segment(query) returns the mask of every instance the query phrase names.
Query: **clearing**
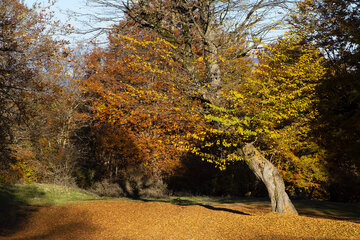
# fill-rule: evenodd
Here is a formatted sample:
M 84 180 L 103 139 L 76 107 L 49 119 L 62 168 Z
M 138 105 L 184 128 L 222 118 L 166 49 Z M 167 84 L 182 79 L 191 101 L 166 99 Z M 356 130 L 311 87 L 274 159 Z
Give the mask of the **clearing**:
M 54 205 L 48 192 L 44 189 L 50 185 L 27 185 L 33 189 L 27 192 L 24 187 L 9 187 L 0 189 L 2 228 L 0 224 L 0 240 L 7 239 L 17 240 L 56 239 L 130 239 L 236 239 L 350 239 L 360 239 L 360 229 L 359 206 L 355 205 L 308 201 L 295 202 L 301 216 L 289 216 L 270 213 L 269 205 L 266 201 L 255 199 L 240 199 L 188 198 L 181 197 L 158 200 L 105 200 L 93 195 L 82 192 L 78 196 L 72 191 L 61 189 L 62 193 L 52 194 L 61 200 Z M 26 205 L 26 199 L 33 203 Z M 51 204 L 46 205 L 44 199 Z M 41 202 L 37 206 L 33 202 Z M 53 193 L 60 191 L 52 189 Z M 72 202 L 75 198 L 76 202 Z

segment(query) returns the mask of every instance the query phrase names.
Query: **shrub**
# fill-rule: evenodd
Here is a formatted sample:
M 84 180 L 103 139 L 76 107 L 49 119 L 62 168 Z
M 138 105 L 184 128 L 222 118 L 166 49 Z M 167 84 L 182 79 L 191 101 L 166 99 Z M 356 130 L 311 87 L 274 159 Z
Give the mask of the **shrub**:
M 128 197 L 139 198 L 150 197 L 157 198 L 162 197 L 168 194 L 167 185 L 163 181 L 161 176 L 154 174 L 150 174 L 140 167 L 130 167 L 121 171 L 121 177 L 120 184 L 123 188 L 124 191 Z
M 104 181 L 98 182 L 95 183 L 90 190 L 92 192 L 100 196 L 113 197 L 124 197 L 125 195 L 125 194 L 121 187 L 116 183 L 111 183 L 110 180 L 106 179 Z
M 139 194 L 141 197 L 158 198 L 160 198 L 169 195 L 168 193 L 167 184 L 163 182 L 163 180 L 162 179 L 150 178 L 143 184 L 142 190 L 141 188 Z

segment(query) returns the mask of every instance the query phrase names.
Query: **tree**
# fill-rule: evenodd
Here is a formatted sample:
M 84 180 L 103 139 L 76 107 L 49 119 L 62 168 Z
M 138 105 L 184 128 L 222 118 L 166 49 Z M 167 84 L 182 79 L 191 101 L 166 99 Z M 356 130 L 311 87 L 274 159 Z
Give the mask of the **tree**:
M 179 164 L 179 160 L 182 153 L 177 149 L 177 145 L 187 141 L 188 133 L 201 129 L 201 117 L 191 99 L 186 98 L 179 86 L 183 81 L 187 81 L 187 77 L 176 72 L 179 64 L 172 59 L 172 47 L 170 43 L 160 38 L 155 34 L 138 27 L 127 29 L 119 25 L 110 33 L 109 38 L 110 46 L 105 49 L 95 49 L 88 58 L 87 66 L 88 70 L 88 78 L 84 80 L 82 85 L 91 105 L 91 111 L 95 116 L 93 120 L 100 128 L 104 127 L 108 131 L 118 132 L 119 136 L 108 135 L 103 137 L 103 147 L 113 160 L 112 167 L 114 173 L 128 164 L 140 163 L 148 169 L 149 174 L 157 174 L 170 173 Z M 121 138 L 120 134 L 127 137 Z M 198 125 L 193 124 L 198 121 Z
M 247 38 L 253 39 L 255 46 L 262 37 L 275 24 L 264 24 L 267 14 L 284 5 L 285 1 L 266 1 L 262 0 L 245 2 L 241 1 L 215 1 L 211 0 L 201 1 L 129 1 L 124 5 L 111 1 L 91 1 L 103 6 L 114 7 L 123 10 L 126 15 L 142 26 L 155 32 L 173 46 L 175 53 L 174 57 L 181 60 L 184 69 L 188 74 L 191 80 L 191 85 L 188 94 L 199 98 L 206 102 L 221 106 L 221 88 L 223 83 L 220 65 L 221 59 L 221 50 L 228 48 L 227 42 L 234 46 L 238 44 L 243 46 L 236 55 L 243 55 L 254 47 Z M 273 211 L 297 213 L 288 198 L 285 202 L 281 199 L 271 197 Z M 267 186 L 269 190 L 274 187 L 271 183 L 277 183 L 277 185 L 284 185 L 279 174 L 270 174 Z M 199 56 L 205 62 L 204 77 L 197 76 L 195 64 Z M 259 154 L 245 154 L 250 165 L 255 165 L 258 160 Z M 287 197 L 284 187 L 275 188 L 275 195 Z M 246 149 L 253 153 L 259 153 L 252 145 L 245 144 Z M 273 165 L 267 164 L 267 172 L 277 172 Z M 225 24 L 232 22 L 236 23 L 226 29 Z
M 269 0 L 251 1 L 246 2 L 240 1 L 215 1 L 211 0 L 205 1 L 141 1 L 132 1 L 122 2 L 110 0 L 89 0 L 87 1 L 95 7 L 101 7 L 107 9 L 112 9 L 113 16 L 108 16 L 103 19 L 116 21 L 120 20 L 116 17 L 116 10 L 124 12 L 126 17 L 133 20 L 143 26 L 154 31 L 171 44 L 176 47 L 174 56 L 177 60 L 181 60 L 184 69 L 192 79 L 191 91 L 194 96 L 200 89 L 203 96 L 208 91 L 212 91 L 219 90 L 221 85 L 219 63 L 221 62 L 220 51 L 227 48 L 231 45 L 239 50 L 236 55 L 244 55 L 250 50 L 256 47 L 261 40 L 265 39 L 267 33 L 278 26 L 280 21 L 286 15 L 281 11 L 287 8 L 286 1 L 273 1 Z M 204 60 L 207 74 L 205 78 L 197 76 L 195 65 L 199 56 Z M 207 83 L 211 85 L 206 88 Z M 102 20 L 98 16 L 97 19 Z
M 47 63 L 48 69 L 42 73 L 42 81 L 46 87 L 40 92 L 34 93 L 28 96 L 29 103 L 27 110 L 28 118 L 24 120 L 24 124 L 16 129 L 16 135 L 19 136 L 17 142 L 13 143 L 20 161 L 22 153 L 27 151 L 32 153 L 31 161 L 34 165 L 36 173 L 39 177 L 36 181 L 49 182 L 62 185 L 74 185 L 73 172 L 75 168 L 76 162 L 79 157 L 72 140 L 74 132 L 78 127 L 81 118 L 77 112 L 81 100 L 79 97 L 80 93 L 74 76 L 76 69 L 71 65 L 76 64 L 69 59 L 74 57 L 70 50 L 66 49 L 66 56 L 58 52 L 54 52 L 54 54 Z
M 265 47 L 264 51 L 257 55 L 260 62 L 254 67 L 253 72 L 244 77 L 241 82 L 230 86 L 225 94 L 229 101 L 226 108 L 214 108 L 215 112 L 207 117 L 211 120 L 219 122 L 233 129 L 230 133 L 238 136 L 237 141 L 253 141 L 280 171 L 288 184 L 288 189 L 292 188 L 307 192 L 308 196 L 315 193 L 321 198 L 327 175 L 324 165 L 325 156 L 323 147 L 317 144 L 316 135 L 313 131 L 313 124 L 319 116 L 317 105 L 319 101 L 316 91 L 326 71 L 323 58 L 321 58 L 317 49 L 303 40 L 306 35 L 291 33 L 275 43 Z M 239 144 L 234 137 L 231 137 L 233 144 Z M 216 115 L 217 112 L 223 112 L 220 116 Z
M 318 107 L 320 113 L 316 130 L 319 137 L 319 143 L 325 147 L 328 161 L 328 167 L 332 177 L 329 182 L 329 190 L 331 199 L 336 200 L 358 201 L 360 189 L 354 186 L 359 186 L 360 181 L 359 176 L 360 161 L 359 154 L 359 141 L 360 91 L 359 73 L 360 69 L 360 34 L 360 5 L 358 1 L 348 0 L 316 0 L 312 1 L 305 1 L 299 4 L 299 13 L 293 16 L 291 23 L 298 29 L 305 29 L 310 32 L 306 41 L 311 41 L 321 50 L 325 57 L 328 71 L 317 91 L 320 100 Z
M 70 101 L 69 95 L 66 91 L 66 76 L 64 69 L 68 63 L 67 54 L 64 48 L 65 42 L 52 40 L 52 35 L 59 25 L 52 21 L 53 25 L 48 25 L 51 21 L 51 16 L 46 13 L 46 9 L 41 9 L 38 4 L 29 9 L 17 0 L 5 0 L 0 3 L 0 84 L 0 130 L 2 137 L 0 151 L 7 153 L 1 163 L 4 170 L 9 172 L 2 176 L 10 176 L 9 169 L 15 170 L 22 180 L 28 182 L 40 180 L 43 175 L 40 169 L 46 165 L 46 161 L 55 156 L 42 157 L 48 154 L 50 145 L 64 146 L 68 140 L 63 131 L 69 126 L 67 119 L 60 123 L 60 116 L 65 117 L 65 110 L 60 108 L 60 102 Z M 66 103 L 61 106 L 67 108 Z
M 322 187 L 327 175 L 324 165 L 324 150 L 316 143 L 311 127 L 318 114 L 316 107 L 318 101 L 315 90 L 326 71 L 318 52 L 313 46 L 305 44 L 302 40 L 303 36 L 292 33 L 276 43 L 265 47 L 266 51 L 258 56 L 260 62 L 253 71 L 236 84 L 232 83 L 223 94 L 229 101 L 222 107 L 212 105 L 213 112 L 205 117 L 218 126 L 210 131 L 217 138 L 202 136 L 198 137 L 206 140 L 198 153 L 223 168 L 226 163 L 241 160 L 245 160 L 254 173 L 264 182 L 268 190 L 270 198 L 277 198 L 272 200 L 272 207 L 274 211 L 284 212 L 283 206 L 291 207 L 281 176 L 283 175 L 291 188 L 304 190 L 309 194 L 316 193 L 320 198 L 323 191 Z M 222 149 L 219 153 L 215 152 L 214 147 Z M 277 189 L 281 188 L 284 195 L 280 195 Z M 281 171 L 281 175 L 273 165 L 274 163 Z M 256 143 L 261 152 L 254 147 Z M 233 153 L 237 149 L 238 155 Z M 266 155 L 270 161 L 263 156 Z
M 24 6 L 19 2 L 14 0 L 7 0 L 0 3 L 0 56 L 1 60 L 0 65 L 0 130 L 1 142 L 0 151 L 2 156 L 1 163 L 3 168 L 8 168 L 8 162 L 11 158 L 11 152 L 10 145 L 14 140 L 14 136 L 13 127 L 22 120 L 26 109 L 26 103 L 25 96 L 32 92 L 42 88 L 36 78 L 38 73 L 31 66 L 30 58 L 34 57 L 33 52 L 36 52 L 36 45 L 32 48 L 30 48 L 32 41 L 38 34 L 38 29 L 36 26 L 36 20 L 24 17 L 33 15 L 32 11 Z M 28 29 L 26 28 L 33 26 L 33 28 Z

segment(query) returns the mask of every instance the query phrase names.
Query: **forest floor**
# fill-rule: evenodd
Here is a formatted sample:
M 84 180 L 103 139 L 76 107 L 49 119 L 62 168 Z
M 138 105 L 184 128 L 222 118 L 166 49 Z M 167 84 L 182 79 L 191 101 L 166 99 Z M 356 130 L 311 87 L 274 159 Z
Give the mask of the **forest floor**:
M 1 208 L 2 226 L 0 226 L 0 240 L 5 240 L 69 239 L 73 240 L 82 239 L 92 239 L 96 240 L 109 239 L 139 240 L 146 239 L 203 239 L 207 240 L 216 239 L 316 239 L 360 239 L 360 217 L 357 206 L 334 203 L 301 201 L 295 201 L 300 216 L 283 215 L 270 212 L 270 207 L 267 201 L 259 199 L 237 199 L 191 198 L 177 197 L 162 200 L 148 199 L 134 201 L 126 200 L 106 200 L 96 199 L 89 202 L 86 198 L 95 196 L 89 195 L 82 199 L 87 201 L 66 202 L 58 204 L 43 205 L 19 204 L 8 204 L 6 208 Z M 31 191 L 27 192 L 27 199 L 40 199 L 42 194 L 36 193 L 33 185 Z M 3 199 L 9 199 L 10 193 L 7 188 L 0 195 Z M 23 188 L 20 193 L 25 193 Z M 2 202 L 2 207 L 7 205 Z
M 26 220 L 19 224 L 13 231 L 6 234 L 0 235 L 0 239 L 24 240 L 47 239 L 97 239 L 190 239 L 275 239 L 360 239 L 360 224 L 355 222 L 302 216 L 286 216 L 269 212 L 268 208 L 264 208 L 241 203 L 214 205 L 175 205 L 170 203 L 158 202 L 116 201 L 90 201 L 56 206 L 44 207 L 26 206 L 22 210 Z

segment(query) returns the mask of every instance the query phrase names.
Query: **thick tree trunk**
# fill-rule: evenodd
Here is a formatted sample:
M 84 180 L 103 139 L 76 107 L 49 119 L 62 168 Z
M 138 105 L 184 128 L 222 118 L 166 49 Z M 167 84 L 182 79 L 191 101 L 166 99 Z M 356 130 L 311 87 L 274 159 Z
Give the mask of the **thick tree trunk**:
M 214 92 L 218 92 L 221 86 L 221 79 L 219 62 L 218 57 L 218 49 L 215 43 L 216 41 L 216 34 L 214 30 L 209 27 L 205 35 L 204 40 L 204 57 L 206 68 L 206 84 L 209 84 L 210 89 Z
M 257 177 L 263 181 L 268 191 L 269 196 L 271 201 L 271 207 L 273 212 L 294 214 L 296 215 L 298 214 L 287 193 L 286 194 L 284 182 L 279 172 L 272 163 L 265 158 L 252 144 L 248 144 L 243 147 L 242 151 L 246 162 L 250 168 L 255 174 Z
M 200 1 L 199 17 L 199 22 L 198 29 L 203 41 L 203 49 L 206 77 L 202 83 L 203 90 L 203 94 L 204 98 L 208 100 L 213 104 L 217 104 L 219 99 L 222 80 L 221 79 L 221 74 L 219 62 L 219 58 L 218 47 L 216 43 L 218 38 L 216 32 L 216 28 L 214 23 L 216 22 L 215 15 L 215 6 L 214 1 L 209 0 Z
M 203 94 L 204 98 L 208 100 L 213 104 L 220 104 L 219 99 L 221 95 L 221 84 L 222 86 L 221 74 L 218 57 L 218 51 L 217 47 L 215 43 L 216 39 L 216 34 L 213 29 L 209 28 L 206 33 L 204 39 L 204 58 L 206 70 L 206 76 L 205 80 L 202 85 L 204 90 Z

